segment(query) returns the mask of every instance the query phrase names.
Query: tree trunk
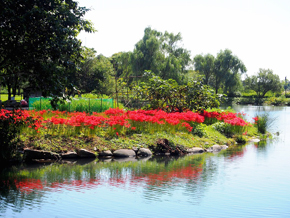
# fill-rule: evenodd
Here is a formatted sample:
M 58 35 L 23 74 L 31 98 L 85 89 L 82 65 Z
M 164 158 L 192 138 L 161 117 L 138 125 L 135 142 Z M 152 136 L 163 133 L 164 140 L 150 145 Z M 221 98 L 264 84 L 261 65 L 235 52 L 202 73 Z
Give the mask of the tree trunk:
M 8 100 L 11 100 L 11 87 L 10 83 L 7 84 L 8 94 Z

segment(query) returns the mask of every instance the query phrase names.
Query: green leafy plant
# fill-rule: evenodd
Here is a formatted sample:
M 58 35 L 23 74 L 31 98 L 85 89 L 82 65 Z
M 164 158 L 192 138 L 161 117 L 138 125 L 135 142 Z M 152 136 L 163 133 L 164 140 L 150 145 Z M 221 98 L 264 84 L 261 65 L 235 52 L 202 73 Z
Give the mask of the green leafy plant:
M 174 79 L 164 80 L 150 72 L 146 72 L 145 75 L 149 77 L 148 82 L 144 82 L 137 86 L 135 88 L 141 98 L 149 103 L 147 108 L 154 109 L 160 109 L 169 112 L 180 112 L 188 110 L 202 111 L 210 108 L 219 106 L 219 96 L 213 93 L 215 92 L 207 86 L 203 85 L 201 81 L 191 81 L 186 85 L 179 85 Z
M 192 130 L 192 134 L 194 135 L 198 135 L 196 136 L 202 137 L 207 136 L 206 129 L 206 124 L 204 124 L 200 123 L 200 124 L 195 123 L 191 126 L 193 127 Z

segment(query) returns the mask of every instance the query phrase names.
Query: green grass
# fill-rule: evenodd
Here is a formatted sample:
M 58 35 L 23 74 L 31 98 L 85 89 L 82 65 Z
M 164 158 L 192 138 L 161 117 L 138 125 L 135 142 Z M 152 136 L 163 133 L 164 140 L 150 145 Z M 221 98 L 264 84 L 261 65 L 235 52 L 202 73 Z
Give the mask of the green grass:
M 77 98 L 73 98 L 72 101 L 68 101 L 63 104 L 58 104 L 58 105 L 57 109 L 61 111 L 66 111 L 71 112 L 75 111 L 80 112 L 102 112 L 109 109 L 114 107 L 114 103 L 112 99 L 89 99 Z M 43 110 L 49 110 L 47 109 L 53 110 L 53 109 L 50 103 L 50 100 L 46 98 L 42 98 L 40 99 L 42 100 L 30 101 L 30 107 L 38 111 Z
M 0 94 L 0 100 L 3 102 L 8 100 L 8 94 Z M 15 98 L 16 101 L 18 101 L 22 100 L 22 96 L 20 95 L 16 95 Z

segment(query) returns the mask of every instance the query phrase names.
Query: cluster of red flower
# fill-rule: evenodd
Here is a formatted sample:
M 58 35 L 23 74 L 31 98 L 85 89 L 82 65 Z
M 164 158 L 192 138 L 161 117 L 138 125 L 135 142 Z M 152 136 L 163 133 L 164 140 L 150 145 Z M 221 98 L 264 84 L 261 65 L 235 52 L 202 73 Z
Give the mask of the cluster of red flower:
M 38 111 L 18 111 L 18 115 L 15 119 L 15 121 L 20 120 L 25 120 L 29 117 L 33 118 L 34 122 L 32 126 L 30 123 L 29 127 L 38 131 L 40 127 L 47 128 L 46 125 L 61 125 L 73 127 L 87 127 L 93 130 L 97 127 L 98 128 L 110 127 L 117 132 L 119 127 L 134 130 L 138 129 L 141 130 L 152 127 L 153 124 L 160 126 L 165 125 L 170 126 L 174 126 L 180 129 L 184 128 L 191 132 L 193 123 L 206 123 L 210 120 L 211 123 L 218 121 L 222 121 L 231 125 L 243 127 L 243 126 L 250 125 L 235 113 L 227 112 L 209 112 L 205 111 L 200 114 L 191 111 L 170 113 L 160 110 L 144 110 L 126 111 L 122 109 L 117 108 L 113 109 L 109 109 L 103 113 L 94 113 L 90 115 L 83 112 L 70 112 L 72 113 L 46 110 Z M 0 110 L 0 118 L 5 118 L 12 113 L 6 110 Z

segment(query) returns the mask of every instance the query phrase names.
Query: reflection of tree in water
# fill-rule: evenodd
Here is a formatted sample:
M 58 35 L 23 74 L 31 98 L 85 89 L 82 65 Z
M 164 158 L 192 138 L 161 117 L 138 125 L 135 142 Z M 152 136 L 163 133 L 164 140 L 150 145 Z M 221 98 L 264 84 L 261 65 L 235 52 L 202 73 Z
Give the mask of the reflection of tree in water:
M 220 155 L 224 156 L 227 160 L 232 162 L 233 161 L 234 161 L 243 157 L 247 150 L 247 146 L 245 145 L 235 145 L 237 146 L 232 146 L 225 150 L 219 153 L 219 155 Z
M 45 166 L 23 167 L 15 167 L 4 170 L 0 173 L 0 212 L 4 213 L 8 204 L 12 205 L 16 212 L 21 212 L 24 208 L 31 207 L 40 206 L 44 196 L 54 191 L 59 192 L 63 190 L 82 191 L 85 189 L 94 189 L 104 185 L 115 186 L 115 187 L 128 189 L 128 191 L 134 191 L 135 188 L 142 188 L 144 197 L 148 199 L 154 196 L 158 198 L 166 193 L 169 194 L 173 191 L 182 187 L 184 195 L 192 195 L 190 196 L 202 195 L 202 190 L 206 187 L 205 182 L 212 177 L 217 166 L 215 165 L 204 167 L 206 163 L 206 154 L 179 157 L 172 157 L 152 158 L 148 160 L 144 160 L 124 162 L 113 161 L 109 162 L 94 161 L 85 165 L 73 164 L 53 164 Z
M 33 202 L 41 200 L 43 194 L 39 188 L 42 187 L 41 181 L 31 180 L 22 175 L 17 175 L 18 171 L 17 167 L 13 167 L 8 170 L 6 169 L 0 170 L 0 213 L 4 213 L 9 205 L 14 205 L 13 210 L 15 212 L 20 212 L 26 207 L 33 208 Z M 29 189 L 29 185 L 31 188 L 38 186 L 37 189 Z M 22 189 L 21 185 L 28 188 Z

